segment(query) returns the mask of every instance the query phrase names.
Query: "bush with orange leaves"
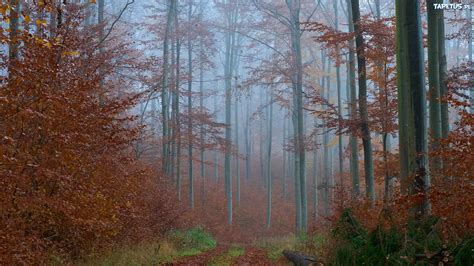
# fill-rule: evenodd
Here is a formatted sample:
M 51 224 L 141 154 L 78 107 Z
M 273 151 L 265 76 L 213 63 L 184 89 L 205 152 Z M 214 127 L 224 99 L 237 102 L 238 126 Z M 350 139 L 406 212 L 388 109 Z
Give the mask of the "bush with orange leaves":
M 7 55 L 0 53 L 0 70 L 9 74 L 0 82 L 0 265 L 45 263 L 53 254 L 69 259 L 75 259 L 111 245 L 158 235 L 171 226 L 177 215 L 171 200 L 167 198 L 166 185 L 151 169 L 134 158 L 130 149 L 138 131 L 134 124 L 134 117 L 127 114 L 127 110 L 134 106 L 139 98 L 136 94 L 120 91 L 104 78 L 120 64 L 125 52 L 114 48 L 98 51 L 96 35 L 92 29 L 82 26 L 79 7 L 72 5 L 65 12 L 60 28 L 45 28 L 34 33 L 25 28 L 20 31 L 17 40 L 8 40 L 7 35 L 1 35 L 1 43 L 5 44 L 14 41 L 20 45 L 17 60 L 8 60 Z
M 432 156 L 437 156 L 442 159 L 443 165 L 441 172 L 434 176 L 433 186 L 431 194 L 431 198 L 433 213 L 444 220 L 443 232 L 446 237 L 455 240 L 461 239 L 464 235 L 474 235 L 474 163 L 474 135 L 472 134 L 474 126 L 473 99 L 469 98 L 469 91 L 474 88 L 474 62 L 467 62 L 450 70 L 448 76 L 446 84 L 448 89 L 448 93 L 446 99 L 441 100 L 448 103 L 451 108 L 455 109 L 458 118 L 448 136 L 441 141 L 440 149 L 432 153 Z

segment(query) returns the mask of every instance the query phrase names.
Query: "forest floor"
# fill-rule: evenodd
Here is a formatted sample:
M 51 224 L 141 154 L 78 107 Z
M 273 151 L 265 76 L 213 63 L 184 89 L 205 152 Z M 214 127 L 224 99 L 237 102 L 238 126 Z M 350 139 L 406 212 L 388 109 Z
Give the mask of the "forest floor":
M 116 249 L 92 259 L 77 264 L 94 266 L 131 265 L 292 265 L 289 261 L 285 259 L 282 253 L 284 249 L 295 249 L 298 242 L 294 236 L 280 237 L 260 239 L 258 242 L 241 243 L 219 242 L 202 229 L 197 228 L 184 231 L 177 231 L 163 239 L 152 242 Z
M 293 265 L 283 257 L 277 259 L 273 259 L 268 256 L 267 251 L 261 248 L 253 247 L 242 248 L 240 247 L 228 247 L 218 246 L 218 247 L 210 251 L 197 255 L 183 258 L 167 265 Z

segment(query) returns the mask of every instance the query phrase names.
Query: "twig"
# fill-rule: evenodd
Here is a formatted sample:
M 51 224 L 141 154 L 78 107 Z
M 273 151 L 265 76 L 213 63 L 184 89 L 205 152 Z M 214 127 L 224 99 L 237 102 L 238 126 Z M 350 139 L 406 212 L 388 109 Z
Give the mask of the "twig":
M 129 6 L 135 2 L 135 0 L 131 0 L 131 2 L 127 2 L 127 3 L 121 11 L 119 15 L 117 17 L 113 22 L 111 26 L 106 34 L 98 43 L 95 47 L 96 48 L 100 47 L 103 43 L 108 37 L 111 33 L 115 25 L 119 20 L 125 11 L 128 7 Z

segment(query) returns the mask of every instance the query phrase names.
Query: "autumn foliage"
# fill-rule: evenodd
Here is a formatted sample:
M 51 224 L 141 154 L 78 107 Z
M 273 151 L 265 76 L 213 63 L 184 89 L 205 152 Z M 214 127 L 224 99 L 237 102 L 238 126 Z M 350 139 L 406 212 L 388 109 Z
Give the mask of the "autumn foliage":
M 120 59 L 130 52 L 125 44 L 105 49 L 100 53 L 97 48 L 96 29 L 82 26 L 81 8 L 70 4 L 61 27 L 51 28 L 39 21 L 24 20 L 25 25 L 15 40 L 10 40 L 5 31 L 0 32 L 0 44 L 15 42 L 20 46 L 17 59 L 8 60 L 8 54 L 0 53 L 0 69 L 10 77 L 2 76 L 0 89 L 0 264 L 25 263 L 45 263 L 53 254 L 68 258 L 76 258 L 112 245 L 158 235 L 170 227 L 176 217 L 173 203 L 167 197 L 166 185 L 161 175 L 134 157 L 131 148 L 138 131 L 134 118 L 126 112 L 135 105 L 140 96 L 127 91 L 126 87 L 105 77 L 113 74 L 115 67 L 131 63 Z M 38 30 L 34 33 L 26 29 L 36 23 Z M 49 12 L 41 9 L 36 12 Z

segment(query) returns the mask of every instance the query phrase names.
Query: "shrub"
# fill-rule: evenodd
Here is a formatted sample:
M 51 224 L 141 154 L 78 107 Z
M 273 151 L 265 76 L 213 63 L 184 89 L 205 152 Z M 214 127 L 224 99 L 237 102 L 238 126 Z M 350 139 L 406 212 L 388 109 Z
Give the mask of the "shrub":
M 374 230 L 368 231 L 357 222 L 349 209 L 345 209 L 335 226 L 332 232 L 333 241 L 325 248 L 332 249 L 330 256 L 330 263 L 334 265 L 406 265 L 430 263 L 437 259 L 433 255 L 438 253 L 442 250 L 444 245 L 441 234 L 438 230 L 439 219 L 435 217 L 430 217 L 420 221 L 409 220 L 406 228 L 400 228 L 393 224 L 387 228 L 379 224 Z M 474 242 L 472 238 L 467 237 L 462 243 L 451 243 L 449 250 L 457 265 L 472 265 L 462 263 L 472 261 L 472 247 Z

